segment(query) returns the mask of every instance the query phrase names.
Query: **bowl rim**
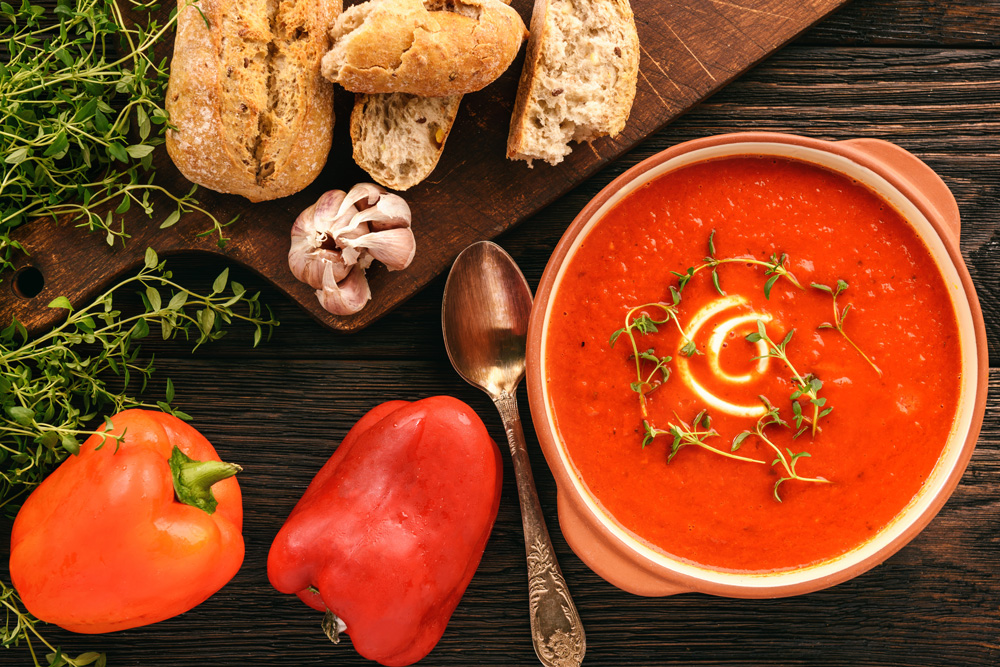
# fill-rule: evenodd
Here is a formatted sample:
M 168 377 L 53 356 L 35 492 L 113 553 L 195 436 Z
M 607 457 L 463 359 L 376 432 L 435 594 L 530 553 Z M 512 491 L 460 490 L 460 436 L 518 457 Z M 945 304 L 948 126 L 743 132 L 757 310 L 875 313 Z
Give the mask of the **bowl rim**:
M 749 132 L 708 137 L 676 145 L 635 165 L 606 186 L 580 211 L 555 248 L 539 284 L 529 326 L 527 383 L 532 417 L 546 460 L 556 479 L 562 524 L 565 504 L 573 505 L 588 529 L 640 569 L 667 582 L 666 587 L 736 597 L 770 597 L 799 594 L 840 583 L 880 563 L 908 543 L 935 516 L 959 482 L 976 443 L 985 410 L 988 363 L 986 356 L 985 328 L 975 291 L 958 247 L 958 216 L 953 197 L 937 176 L 913 156 L 894 145 L 877 140 L 833 142 L 779 133 Z M 553 291 L 561 277 L 561 271 L 584 236 L 611 207 L 636 188 L 665 173 L 689 164 L 728 155 L 778 155 L 816 164 L 859 180 L 902 211 L 929 249 L 941 273 L 946 276 L 963 340 L 962 353 L 963 383 L 959 411 L 943 455 L 915 499 L 871 539 L 844 554 L 810 566 L 772 573 L 734 573 L 695 565 L 667 556 L 643 544 L 600 509 L 576 474 L 558 436 L 542 379 L 545 334 Z M 585 559 L 600 575 L 627 590 L 628 577 L 619 573 L 601 572 L 600 558 Z M 941 184 L 939 192 L 917 188 L 927 184 L 921 169 Z M 575 551 L 587 537 L 575 534 L 567 537 Z M 891 164 L 898 157 L 904 164 Z

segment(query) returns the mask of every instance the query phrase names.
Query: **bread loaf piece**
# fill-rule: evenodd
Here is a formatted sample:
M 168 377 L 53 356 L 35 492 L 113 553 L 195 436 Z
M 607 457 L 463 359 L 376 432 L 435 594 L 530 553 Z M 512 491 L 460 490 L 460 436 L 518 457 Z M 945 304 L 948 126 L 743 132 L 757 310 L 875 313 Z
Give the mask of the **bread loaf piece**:
M 479 90 L 495 80 L 513 61 L 526 34 L 524 24 L 517 12 L 499 0 L 447 0 L 446 11 L 429 11 L 421 0 L 372 0 L 350 8 L 339 17 L 331 31 L 332 49 L 323 59 L 323 75 L 350 91 L 367 94 L 401 92 L 428 97 L 456 95 Z
M 462 95 L 442 97 L 419 97 L 403 93 L 368 95 L 358 94 L 352 114 L 350 126 L 354 160 L 379 184 L 397 191 L 406 190 L 426 178 L 436 166 L 460 106 Z
M 628 0 L 536 0 L 531 21 L 531 35 L 520 81 L 508 141 L 507 156 L 511 159 L 531 160 L 540 159 L 556 165 L 571 152 L 569 141 L 584 142 L 606 135 L 615 136 L 625 127 L 635 94 L 639 59 L 639 44 L 633 16 Z
M 330 147 L 333 121 L 332 86 L 320 75 L 320 62 L 329 44 L 327 31 L 341 11 L 341 0 L 202 0 L 196 5 L 178 0 L 178 22 L 165 107 L 176 130 L 167 131 L 166 143 L 169 154 L 182 174 L 191 181 L 220 192 L 239 194 L 255 202 L 291 195 L 308 185 L 322 171 Z
M 434 169 L 441 155 L 460 106 L 462 95 L 442 97 L 420 97 L 404 93 L 382 93 L 373 95 L 357 94 L 351 118 L 351 132 L 354 160 L 377 182 L 386 187 L 401 191 L 409 188 L 425 179 Z M 456 3 L 451 0 L 423 0 L 424 7 L 430 11 L 449 11 L 473 18 L 478 18 L 480 11 L 478 6 L 466 3 Z

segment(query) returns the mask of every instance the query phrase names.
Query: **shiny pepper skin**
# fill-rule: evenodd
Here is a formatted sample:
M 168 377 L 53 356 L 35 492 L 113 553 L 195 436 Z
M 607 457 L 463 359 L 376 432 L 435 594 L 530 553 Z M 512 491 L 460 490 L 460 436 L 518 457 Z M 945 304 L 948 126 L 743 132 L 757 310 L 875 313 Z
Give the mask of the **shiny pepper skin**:
M 314 478 L 272 544 L 268 560 L 268 578 L 278 591 L 296 594 L 314 609 L 326 611 L 344 624 L 356 650 L 364 657 L 392 667 L 412 664 L 427 655 L 442 636 L 449 619 L 478 566 L 497 514 L 501 489 L 502 469 L 499 451 L 475 412 L 456 398 L 438 396 L 411 403 L 396 400 L 375 407 L 354 426 L 334 454 Z
M 69 457 L 28 497 L 15 520 L 11 540 L 10 573 L 14 585 L 28 610 L 40 619 L 79 633 L 105 633 L 149 624 L 175 616 L 198 605 L 226 584 L 240 568 L 244 555 L 241 494 L 238 482 L 231 477 L 209 484 L 217 506 L 213 514 L 176 500 L 170 460 L 174 446 L 193 460 L 231 467 L 230 476 L 238 467 L 220 463 L 214 448 L 197 430 L 169 414 L 130 409 L 112 417 L 112 435 L 125 434 L 121 443 L 95 435 L 82 444 L 79 454 Z

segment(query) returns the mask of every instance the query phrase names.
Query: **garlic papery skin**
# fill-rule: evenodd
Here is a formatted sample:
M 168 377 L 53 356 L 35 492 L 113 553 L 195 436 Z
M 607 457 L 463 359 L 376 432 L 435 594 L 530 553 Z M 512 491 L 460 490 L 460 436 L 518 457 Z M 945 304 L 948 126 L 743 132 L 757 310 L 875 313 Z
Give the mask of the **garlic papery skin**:
M 404 269 L 411 263 L 415 254 L 415 240 L 411 228 L 411 211 L 403 199 L 373 184 L 361 183 L 347 191 L 333 190 L 323 194 L 315 203 L 300 214 L 293 225 L 288 265 L 297 279 L 315 288 L 317 297 L 324 308 L 335 315 L 350 315 L 361 309 L 372 296 L 364 273 L 374 259 L 380 261 L 391 271 Z
M 376 204 L 380 196 L 386 193 L 385 189 L 377 185 L 369 183 L 358 183 L 347 194 L 341 206 L 343 210 L 337 214 L 342 215 L 348 208 L 353 206 L 356 210 L 363 210 Z

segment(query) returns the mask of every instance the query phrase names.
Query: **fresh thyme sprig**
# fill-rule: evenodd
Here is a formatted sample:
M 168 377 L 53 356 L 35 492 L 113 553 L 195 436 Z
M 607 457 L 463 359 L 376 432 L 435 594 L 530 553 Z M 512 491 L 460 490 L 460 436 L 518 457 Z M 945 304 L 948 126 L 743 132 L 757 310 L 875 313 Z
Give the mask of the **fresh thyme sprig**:
M 761 460 L 740 456 L 733 453 L 736 448 L 729 452 L 713 447 L 705 442 L 708 438 L 718 437 L 718 433 L 711 425 L 711 419 L 707 411 L 703 410 L 694 417 L 691 426 L 675 414 L 676 422 L 667 422 L 669 427 L 666 431 L 649 428 L 645 437 L 650 441 L 659 436 L 664 435 L 673 436 L 671 451 L 666 462 L 671 462 L 681 448 L 687 446 L 696 446 L 727 458 L 748 462 L 764 464 L 765 462 Z
M 837 299 L 849 286 L 845 280 L 838 279 L 835 288 L 816 283 L 811 284 L 812 288 L 823 291 L 832 296 L 834 320 L 832 324 L 825 322 L 817 326 L 821 329 L 836 329 L 850 345 L 858 352 L 881 378 L 882 371 L 858 346 L 846 333 L 843 328 L 845 319 L 852 308 L 852 304 L 848 303 L 841 310 L 838 306 Z
M 796 437 L 801 434 L 803 422 L 811 424 L 812 437 L 817 434 L 819 420 L 831 412 L 833 408 L 825 408 L 826 398 L 820 398 L 818 394 L 823 384 L 814 374 L 801 375 L 788 358 L 786 348 L 794 333 L 794 329 L 789 331 L 781 343 L 775 343 L 768 335 L 763 320 L 757 320 L 758 331 L 750 334 L 745 338 L 750 342 L 755 343 L 762 340 L 766 343 L 768 349 L 766 353 L 754 358 L 756 359 L 772 357 L 781 360 L 793 373 L 792 381 L 795 389 L 789 397 L 793 403 L 794 418 L 796 422 L 796 427 L 801 429 L 796 433 Z M 799 397 L 805 397 L 813 408 L 812 418 L 807 418 L 803 415 L 798 401 Z
M 736 452 L 748 437 L 755 436 L 775 451 L 777 456 L 771 463 L 772 467 L 780 463 L 785 473 L 776 482 L 773 488 L 773 495 L 778 502 L 782 502 L 779 492 L 779 488 L 783 482 L 794 480 L 806 482 L 825 483 L 831 483 L 827 479 L 820 477 L 811 478 L 800 476 L 795 469 L 799 459 L 812 456 L 806 451 L 794 453 L 790 449 L 786 448 L 787 455 L 773 442 L 764 433 L 765 429 L 770 425 L 789 426 L 780 416 L 778 409 L 771 404 L 766 397 L 760 396 L 768 411 L 759 418 L 753 430 L 743 431 L 733 439 L 731 451 Z
M 133 22 L 124 20 L 121 0 L 58 0 L 50 15 L 45 8 L 23 0 L 18 10 L 6 2 L 1 2 L 0 39 L 8 49 L 7 61 L 0 66 L 0 229 L 0 274 L 10 266 L 12 253 L 21 249 L 7 237 L 12 229 L 32 219 L 66 217 L 78 226 L 103 233 L 110 246 L 129 237 L 121 216 L 135 205 L 152 218 L 154 196 L 170 198 L 174 210 L 160 223 L 165 227 L 175 223 L 184 212 L 195 211 L 208 218 L 221 246 L 225 244 L 224 223 L 199 205 L 192 190 L 181 197 L 152 182 L 152 152 L 163 143 L 168 119 L 162 104 L 169 71 L 166 60 L 155 61 L 152 48 L 174 27 L 175 12 L 163 26 L 151 16 Z M 158 0 L 127 0 L 133 9 L 143 13 L 160 7 Z
M 677 306 L 681 298 L 680 293 L 672 289 L 673 304 L 669 304 L 661 302 L 649 303 L 633 307 L 628 310 L 625 317 L 625 326 L 613 332 L 610 338 L 610 345 L 612 349 L 619 337 L 624 334 L 628 337 L 632 351 L 631 357 L 635 361 L 636 381 L 630 384 L 631 389 L 639 395 L 640 407 L 644 429 L 651 428 L 646 400 L 646 396 L 669 379 L 670 370 L 667 365 L 673 358 L 669 356 L 659 357 L 652 348 L 640 352 L 636 336 L 655 333 L 659 330 L 658 326 L 673 321 L 685 342 L 679 353 L 688 357 L 702 353 L 698 351 L 693 340 L 688 339 L 677 318 L 678 314 Z M 643 371 L 643 362 L 654 363 L 652 369 L 646 372 Z M 660 311 L 660 317 L 653 317 L 647 311 Z M 656 378 L 659 373 L 661 379 Z
M 765 298 L 769 299 L 771 291 L 774 285 L 780 278 L 784 278 L 798 289 L 805 289 L 792 273 L 786 268 L 787 254 L 772 253 L 768 262 L 749 257 L 717 258 L 714 241 L 715 229 L 710 234 L 708 241 L 709 254 L 703 260 L 702 264 L 690 267 L 683 273 L 670 271 L 678 280 L 677 291 L 682 292 L 690 280 L 698 273 L 706 269 L 711 269 L 712 282 L 719 295 L 724 295 L 718 274 L 718 267 L 725 264 L 736 263 L 755 265 L 765 267 L 765 276 L 769 276 L 764 286 Z

